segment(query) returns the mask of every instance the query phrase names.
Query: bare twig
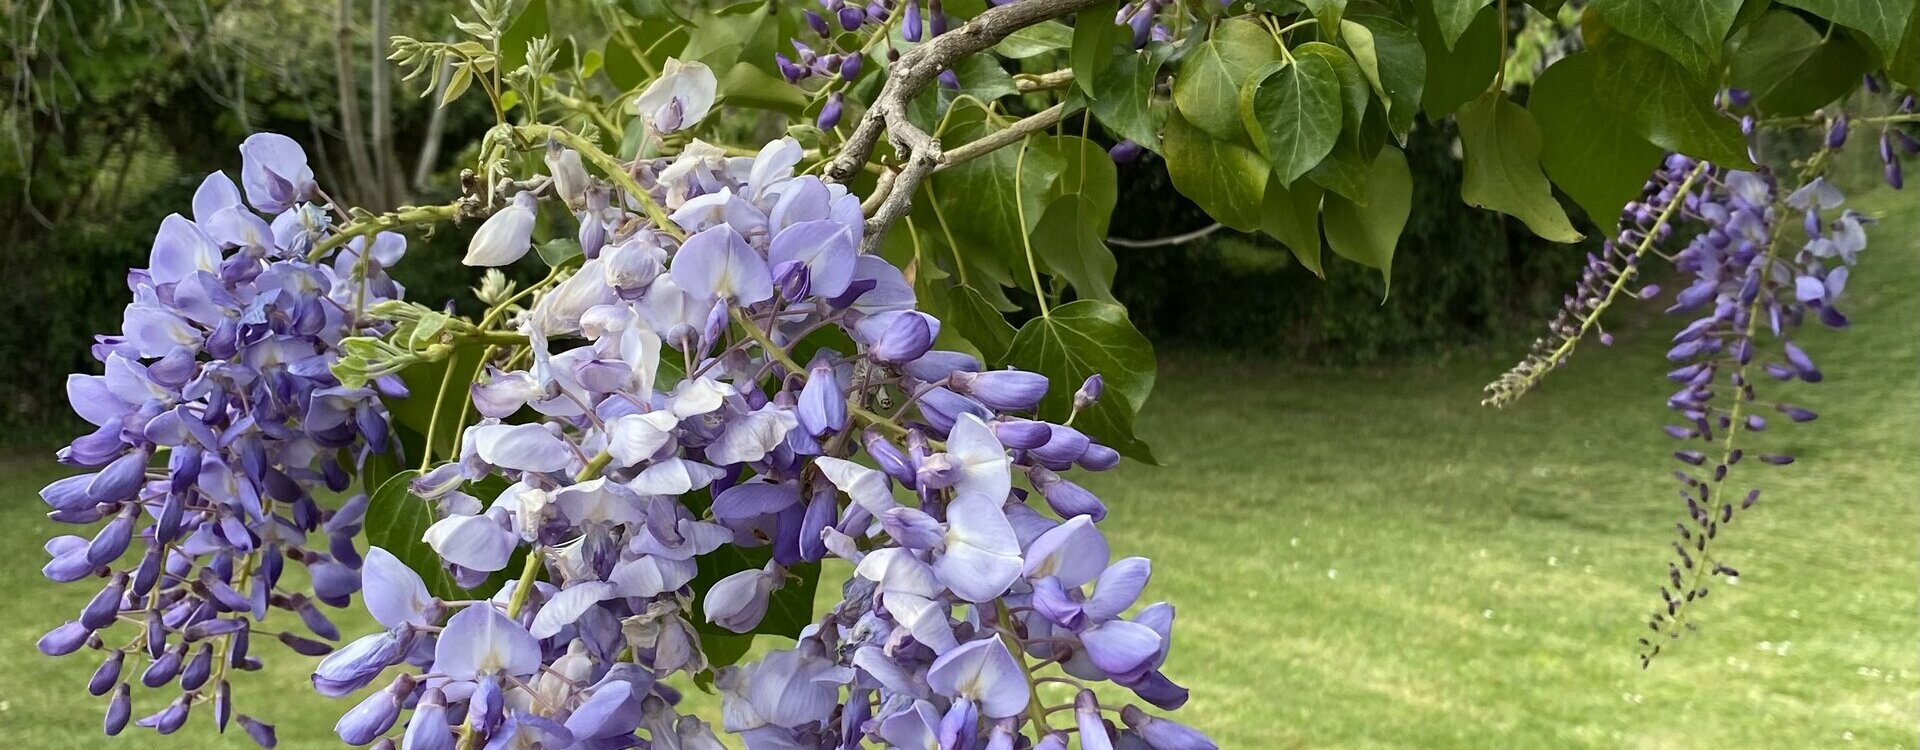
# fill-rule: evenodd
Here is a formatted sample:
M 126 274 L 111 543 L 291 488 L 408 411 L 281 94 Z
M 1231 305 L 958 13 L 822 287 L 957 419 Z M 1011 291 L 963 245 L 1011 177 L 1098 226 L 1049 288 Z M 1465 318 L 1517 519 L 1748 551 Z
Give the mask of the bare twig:
M 1134 248 L 1151 248 L 1180 245 L 1204 238 L 1223 228 L 1222 224 L 1216 222 L 1199 229 L 1175 235 L 1148 239 L 1132 239 L 1109 236 L 1106 240 L 1107 244 L 1119 247 Z
M 1050 128 L 1059 123 L 1065 116 L 1066 106 L 1062 103 L 1012 123 L 1006 128 L 965 144 L 949 152 L 944 152 L 935 172 L 962 163 L 1012 144 L 1031 134 Z
M 1103 0 L 1025 0 L 991 8 L 964 24 L 907 52 L 889 69 L 888 76 L 871 108 L 863 115 L 826 171 L 828 178 L 838 182 L 850 181 L 864 168 L 884 131 L 900 161 L 892 186 L 868 219 L 863 249 L 875 253 L 888 226 L 907 213 L 918 184 L 943 162 L 940 142 L 910 121 L 907 115 L 910 102 L 959 60 L 988 48 L 1019 29 L 1089 8 Z

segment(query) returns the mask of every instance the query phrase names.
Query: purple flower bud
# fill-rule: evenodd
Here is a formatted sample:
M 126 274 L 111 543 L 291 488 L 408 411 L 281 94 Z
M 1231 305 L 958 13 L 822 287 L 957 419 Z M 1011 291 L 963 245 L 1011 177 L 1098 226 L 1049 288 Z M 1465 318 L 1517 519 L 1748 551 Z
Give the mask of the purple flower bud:
M 277 737 L 274 726 L 259 721 L 245 714 L 240 714 L 235 717 L 243 731 L 260 747 L 270 749 L 277 746 Z
M 852 82 L 858 78 L 863 68 L 865 56 L 856 52 L 848 55 L 841 62 L 839 68 L 839 74 L 843 81 Z
M 1097 373 L 1088 377 L 1076 392 L 1073 398 L 1073 410 L 1082 411 L 1090 407 L 1100 399 L 1104 392 L 1104 378 Z
M 51 656 L 63 656 L 73 653 L 86 644 L 93 631 L 76 621 L 69 621 L 47 633 L 38 641 L 37 646 L 42 653 Z
M 821 130 L 831 130 L 837 126 L 841 118 L 843 111 L 842 93 L 835 91 L 829 95 L 817 117 L 816 124 Z
M 1115 450 L 1107 446 L 1097 443 L 1090 443 L 1088 447 L 1077 462 L 1081 467 L 1090 471 L 1099 472 L 1108 471 L 1118 466 L 1122 456 Z
M 937 37 L 947 32 L 949 20 L 942 8 L 942 0 L 929 0 L 929 24 L 931 35 Z
M 335 727 L 336 733 L 345 744 L 357 746 L 369 744 L 392 727 L 398 717 L 400 708 L 391 690 L 383 689 L 370 695 L 339 719 Z
M 833 367 L 822 364 L 813 367 L 809 372 L 808 379 L 799 396 L 796 414 L 802 428 L 811 436 L 816 438 L 841 429 L 847 422 L 847 407 L 845 397 Z
M 127 511 L 120 513 L 94 536 L 87 550 L 87 560 L 97 566 L 107 564 L 117 559 L 124 553 L 130 542 L 137 508 L 130 507 Z
M 1047 377 L 1037 373 L 1008 369 L 977 372 L 956 371 L 949 376 L 949 388 L 957 393 L 971 396 L 996 411 L 1019 411 L 1034 408 L 1044 396 L 1048 387 Z
M 1050 470 L 1037 467 L 1029 471 L 1029 479 L 1044 498 L 1051 509 L 1063 519 L 1070 519 L 1075 516 L 1086 515 L 1096 522 L 1103 520 L 1107 511 L 1106 506 L 1091 492 L 1070 481 L 1061 478 Z
M 847 31 L 856 31 L 865 23 L 866 15 L 862 7 L 848 5 L 842 7 L 838 12 L 838 20 L 841 27 Z
M 122 455 L 97 474 L 87 488 L 87 496 L 96 503 L 112 503 L 132 498 L 144 478 L 147 455 L 139 450 Z
M 211 644 L 203 644 L 192 659 L 188 661 L 182 670 L 180 677 L 181 689 L 190 691 L 197 690 L 205 684 L 211 674 L 213 653 Z
M 158 688 L 171 682 L 180 672 L 186 644 L 182 643 L 166 650 L 158 659 L 154 660 L 142 674 L 141 683 L 148 688 Z
M 1849 118 L 1845 113 L 1834 119 L 1826 135 L 1825 144 L 1828 149 L 1839 149 L 1844 145 L 1847 139 L 1849 128 Z
M 1736 108 L 1742 108 L 1747 106 L 1751 101 L 1751 94 L 1747 89 L 1735 87 L 1726 90 L 1726 98 L 1729 105 Z
M 910 311 L 896 316 L 868 349 L 868 354 L 877 361 L 892 364 L 909 362 L 922 356 L 931 348 L 935 330 L 932 326 L 931 319 L 921 313 Z
M 831 36 L 832 31 L 826 20 L 820 13 L 810 9 L 803 12 L 804 17 L 807 24 L 815 33 L 823 37 Z
M 122 683 L 115 688 L 103 721 L 103 733 L 108 736 L 115 736 L 125 729 L 131 715 L 130 687 L 126 683 Z
M 1129 705 L 1122 708 L 1120 716 L 1123 723 L 1138 733 L 1152 750 L 1217 750 L 1217 745 L 1199 731 L 1172 721 L 1147 715 L 1136 707 Z
M 276 636 L 280 642 L 297 653 L 307 656 L 325 656 L 333 652 L 333 647 L 325 643 L 306 638 L 292 633 L 283 631 Z
M 95 696 L 104 695 L 111 690 L 118 681 L 123 667 L 125 654 L 121 649 L 115 649 L 109 652 L 90 679 L 87 692 Z
M 901 33 L 904 40 L 909 42 L 918 43 L 923 39 L 923 28 L 919 0 L 907 0 L 901 27 Z
M 106 628 L 113 623 L 118 614 L 128 581 L 126 573 L 118 573 L 83 609 L 79 621 L 89 629 L 97 630 Z
M 915 477 L 915 471 L 904 453 L 874 428 L 869 427 L 862 434 L 862 445 L 868 455 L 872 457 L 880 469 L 895 480 L 911 486 Z
M 1884 169 L 1884 175 L 1886 183 L 1891 187 L 1897 190 L 1903 188 L 1903 176 L 1900 162 L 1896 160 L 1887 162 Z
M 956 73 L 951 70 L 947 70 L 940 73 L 937 80 L 942 87 L 953 91 L 960 91 L 961 85 Z
M 1091 442 L 1084 434 L 1070 427 L 1059 425 L 1050 425 L 1051 435 L 1047 443 L 1031 451 L 1033 455 L 1046 463 L 1056 466 L 1064 466 L 1080 459 L 1085 453 Z
M 1762 454 L 1757 457 L 1763 462 L 1772 465 L 1787 465 L 1793 463 L 1795 459 L 1791 456 L 1782 454 Z
M 1017 450 L 1024 450 L 1040 447 L 1051 439 L 1051 427 L 1046 423 L 1033 420 L 1012 418 L 988 422 L 995 436 L 1005 447 Z
M 1801 407 L 1785 404 L 1777 404 L 1776 410 L 1788 416 L 1791 421 L 1798 423 L 1802 423 L 1812 421 L 1817 418 L 1817 414 L 1807 409 Z
M 1117 164 L 1130 164 L 1138 159 L 1143 150 L 1139 144 L 1131 140 L 1121 140 L 1109 149 L 1110 159 Z

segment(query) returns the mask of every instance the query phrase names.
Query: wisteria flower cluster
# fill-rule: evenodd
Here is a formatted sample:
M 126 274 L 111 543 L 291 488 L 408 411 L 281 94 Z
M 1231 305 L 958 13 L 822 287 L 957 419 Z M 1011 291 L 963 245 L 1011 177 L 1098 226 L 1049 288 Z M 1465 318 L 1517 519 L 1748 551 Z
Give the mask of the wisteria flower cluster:
M 1692 277 L 1667 311 L 1691 321 L 1675 336 L 1667 357 L 1677 366 L 1668 377 L 1681 386 L 1666 402 L 1680 420 L 1663 428 L 1673 438 L 1699 444 L 1673 453 L 1682 466 L 1675 474 L 1688 515 L 1680 523 L 1660 609 L 1652 613 L 1648 625 L 1657 636 L 1676 637 L 1690 625 L 1685 617 L 1687 604 L 1709 595 L 1712 576 L 1738 576 L 1711 544 L 1736 515 L 1759 501 L 1759 489 L 1740 490 L 1730 485 L 1730 475 L 1743 460 L 1769 465 L 1788 465 L 1794 458 L 1777 452 L 1746 455 L 1745 434 L 1766 431 L 1775 421 L 1806 422 L 1816 418 L 1815 412 L 1790 403 L 1762 400 L 1760 390 L 1767 381 L 1820 382 L 1825 378 L 1815 362 L 1794 340 L 1794 333 L 1809 317 L 1836 329 L 1849 325 L 1839 306 L 1851 268 L 1866 245 L 1865 219 L 1850 210 L 1834 215 L 1844 199 L 1838 189 L 1818 176 L 1783 198 L 1772 174 L 1708 168 L 1705 186 L 1686 206 L 1703 229 L 1675 259 L 1676 268 Z M 1642 639 L 1643 663 L 1660 651 L 1660 639 Z
M 654 747 L 719 747 L 706 721 L 678 713 L 669 675 L 710 672 L 725 701 L 721 726 L 755 748 L 839 748 L 870 741 L 898 747 L 1011 748 L 1022 733 L 1034 747 L 1064 747 L 1070 730 L 1089 748 L 1137 741 L 1162 750 L 1214 747 L 1201 733 L 1133 707 L 1100 702 L 1085 686 L 1110 680 L 1163 710 L 1180 707 L 1187 692 L 1163 675 L 1175 610 L 1163 602 L 1132 611 L 1150 576 L 1145 558 L 1114 559 L 1096 525 L 1107 509 L 1062 471 L 1112 469 L 1120 456 L 1070 426 L 1026 418 L 1051 385 L 1038 373 L 985 369 L 970 355 L 933 348 L 941 323 L 915 309 L 913 290 L 898 269 L 856 250 L 865 228 L 856 197 L 813 176 L 794 174 L 803 150 L 785 138 L 748 157 L 729 157 L 697 140 L 677 157 L 638 166 L 644 197 L 671 213 L 670 227 L 631 218 L 574 272 L 541 293 L 513 322 L 530 343 L 525 368 L 493 368 L 470 392 L 482 421 L 464 431 L 459 457 L 414 479 L 414 494 L 435 504 L 439 518 L 424 537 L 463 584 L 476 584 L 524 551 L 523 574 L 485 601 L 445 601 L 429 596 L 421 578 L 380 548 L 368 553 L 365 598 L 385 631 L 366 636 L 322 661 L 313 679 L 323 693 L 342 696 L 408 666 L 338 722 L 341 739 L 359 746 L 398 732 L 402 748 L 491 747 L 629 747 L 642 731 Z M 831 557 L 854 563 L 841 601 L 798 633 L 798 644 L 751 664 L 712 669 L 701 648 L 701 630 L 753 633 L 790 577 L 787 568 Z M 758 548 L 767 563 L 735 572 L 700 592 L 689 586 L 717 552 Z M 1044 665 L 1083 687 L 1068 719 L 1055 718 L 1035 692 Z M 491 265 L 525 253 L 526 234 L 481 231 L 468 260 Z M 492 475 L 512 483 L 486 508 L 461 488 Z M 1075 394 L 1082 409 L 1102 396 L 1097 376 Z M 811 344 L 832 329 L 850 349 Z M 1020 475 L 1052 516 L 1029 505 Z
M 1643 260 L 1674 233 L 1676 213 L 1693 195 L 1706 166 L 1680 156 L 1670 156 L 1650 178 L 1639 197 L 1622 208 L 1617 236 L 1604 241 L 1599 252 L 1589 252 L 1579 281 L 1548 326 L 1548 335 L 1535 340 L 1527 357 L 1485 388 L 1484 405 L 1506 407 L 1536 387 L 1553 370 L 1566 364 L 1579 343 L 1594 331 L 1602 345 L 1611 345 L 1614 339 L 1601 327 L 1601 314 L 1622 298 L 1654 298 L 1661 289 L 1652 283 L 1636 287 Z
M 344 388 L 329 371 L 343 338 L 365 331 L 359 310 L 403 295 L 386 273 L 407 249 L 400 235 L 360 236 L 315 263 L 306 257 L 333 227 L 301 148 L 285 136 L 262 134 L 246 139 L 240 185 L 221 172 L 208 176 L 193 196 L 192 219 L 175 214 L 162 221 L 147 267 L 128 274 L 134 300 L 125 310 L 120 334 L 100 336 L 91 350 L 105 374 L 69 376 L 68 397 L 76 413 L 97 429 L 60 450 L 60 461 L 88 472 L 55 481 L 40 492 L 56 522 L 85 525 L 105 521 L 91 539 L 68 534 L 48 541 L 45 576 L 59 582 L 89 581 L 102 587 L 80 613 L 39 640 L 39 650 L 54 656 L 86 652 L 102 658 L 86 689 L 110 696 L 103 729 L 117 735 L 131 722 L 167 735 L 180 729 L 195 706 L 209 704 L 217 728 L 236 721 L 263 746 L 274 744 L 274 728 L 234 709 L 227 674 L 261 667 L 249 640 L 265 633 L 303 654 L 326 654 L 339 632 L 317 605 L 344 607 L 360 585 L 361 556 L 353 545 L 368 498 L 354 495 L 337 508 L 323 508 L 314 494 L 344 492 L 366 459 L 389 448 L 388 418 L 379 395 L 404 396 L 404 386 L 389 377 L 370 387 Z M 153 691 L 178 691 L 156 711 L 134 720 L 133 682 Z M 299 627 L 277 630 L 266 621 L 274 608 L 297 615 Z M 304 566 L 311 589 L 289 587 L 289 566 Z

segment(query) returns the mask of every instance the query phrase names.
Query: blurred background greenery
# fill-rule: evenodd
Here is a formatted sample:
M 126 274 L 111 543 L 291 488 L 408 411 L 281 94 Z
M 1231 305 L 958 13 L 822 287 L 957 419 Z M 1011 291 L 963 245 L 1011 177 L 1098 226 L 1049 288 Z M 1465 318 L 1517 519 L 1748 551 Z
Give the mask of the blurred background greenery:
M 1646 307 L 1609 324 L 1623 342 L 1616 350 L 1583 349 L 1580 362 L 1509 413 L 1477 407 L 1478 387 L 1516 359 L 1578 273 L 1580 249 L 1544 244 L 1497 215 L 1462 205 L 1454 134 L 1423 122 L 1407 149 L 1416 178 L 1415 206 L 1386 298 L 1378 274 L 1332 257 L 1321 281 L 1270 241 L 1218 232 L 1196 243 L 1116 250 L 1119 295 L 1162 354 L 1164 376 L 1140 428 L 1168 465 L 1127 467 L 1094 483 L 1112 505 L 1115 546 L 1157 558 L 1156 593 L 1181 607 L 1172 673 L 1196 692 L 1187 717 L 1228 747 L 1915 747 L 1919 570 L 1912 501 L 1920 490 L 1920 345 L 1913 196 L 1881 191 L 1861 207 L 1882 219 L 1854 286 L 1854 331 L 1810 335 L 1831 382 L 1803 395 L 1823 420 L 1775 435 L 1804 461 L 1767 479 L 1770 499 L 1734 542 L 1747 578 L 1716 598 L 1702 634 L 1643 673 L 1633 659 L 1640 614 L 1653 604 L 1667 530 L 1677 511 L 1664 480 L 1662 344 L 1671 326 Z M 62 471 L 49 456 L 76 431 L 60 388 L 67 372 L 96 370 L 85 351 L 92 334 L 117 328 L 128 267 L 142 265 L 160 218 L 184 209 L 206 171 L 238 169 L 237 143 L 250 132 L 277 130 L 306 143 L 322 183 L 341 201 L 375 208 L 447 199 L 490 117 L 476 97 L 436 113 L 412 83 L 394 82 L 372 40 L 400 31 L 425 39 L 448 31 L 443 3 L 174 0 L 0 1 L 10 52 L 0 63 L 9 88 L 0 120 L 0 406 L 0 564 L 0 600 L 9 603 L 0 652 L 0 728 L 23 747 L 246 747 L 231 737 L 217 744 L 199 716 L 183 738 L 99 737 L 97 702 L 81 689 L 90 663 L 43 658 L 29 644 L 91 594 L 36 577 L 40 542 L 55 532 L 31 494 Z M 268 670 L 236 686 L 241 708 L 281 722 L 283 747 L 336 747 L 329 727 L 348 704 L 316 698 L 304 685 L 312 660 L 276 652 Z M 1113 234 L 1140 240 L 1189 232 L 1210 222 L 1170 188 L 1163 168 L 1150 158 L 1125 167 Z M 417 301 L 447 301 L 477 277 L 457 264 L 464 237 L 446 232 L 415 244 L 398 272 Z M 370 627 L 357 605 L 338 616 L 348 634 Z M 1876 170 L 1859 164 L 1847 187 L 1865 192 Z M 1781 155 L 1803 144 L 1767 143 Z

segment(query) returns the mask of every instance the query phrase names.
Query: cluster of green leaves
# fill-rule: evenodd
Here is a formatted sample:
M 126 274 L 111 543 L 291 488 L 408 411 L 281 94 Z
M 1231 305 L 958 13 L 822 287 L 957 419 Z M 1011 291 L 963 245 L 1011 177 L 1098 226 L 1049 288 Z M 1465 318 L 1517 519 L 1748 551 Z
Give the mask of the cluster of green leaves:
M 1092 113 L 1115 138 L 1129 138 L 1162 155 L 1176 187 L 1229 229 L 1271 234 L 1318 274 L 1322 246 L 1363 265 L 1386 270 L 1405 219 L 1409 181 L 1400 149 L 1416 115 L 1457 120 L 1466 170 L 1461 196 L 1465 203 L 1512 215 L 1541 237 L 1561 243 L 1581 240 L 1555 188 L 1604 225 L 1635 195 L 1665 152 L 1680 152 L 1735 167 L 1750 165 L 1738 122 L 1717 108 L 1716 93 L 1729 86 L 1751 90 L 1758 116 L 1801 116 L 1850 93 L 1865 73 L 1885 68 L 1893 80 L 1910 86 L 1920 71 L 1920 17 L 1909 0 L 1600 0 L 1574 12 L 1557 0 L 1529 1 L 1530 10 L 1491 0 L 1392 2 L 1274 0 L 1230 7 L 1180 43 L 1157 43 L 1109 61 L 1088 89 Z M 1508 29 L 1530 13 L 1577 21 L 1583 50 L 1551 62 L 1517 101 L 1502 70 L 1509 52 Z M 1163 69 L 1173 80 L 1164 97 L 1158 82 Z

